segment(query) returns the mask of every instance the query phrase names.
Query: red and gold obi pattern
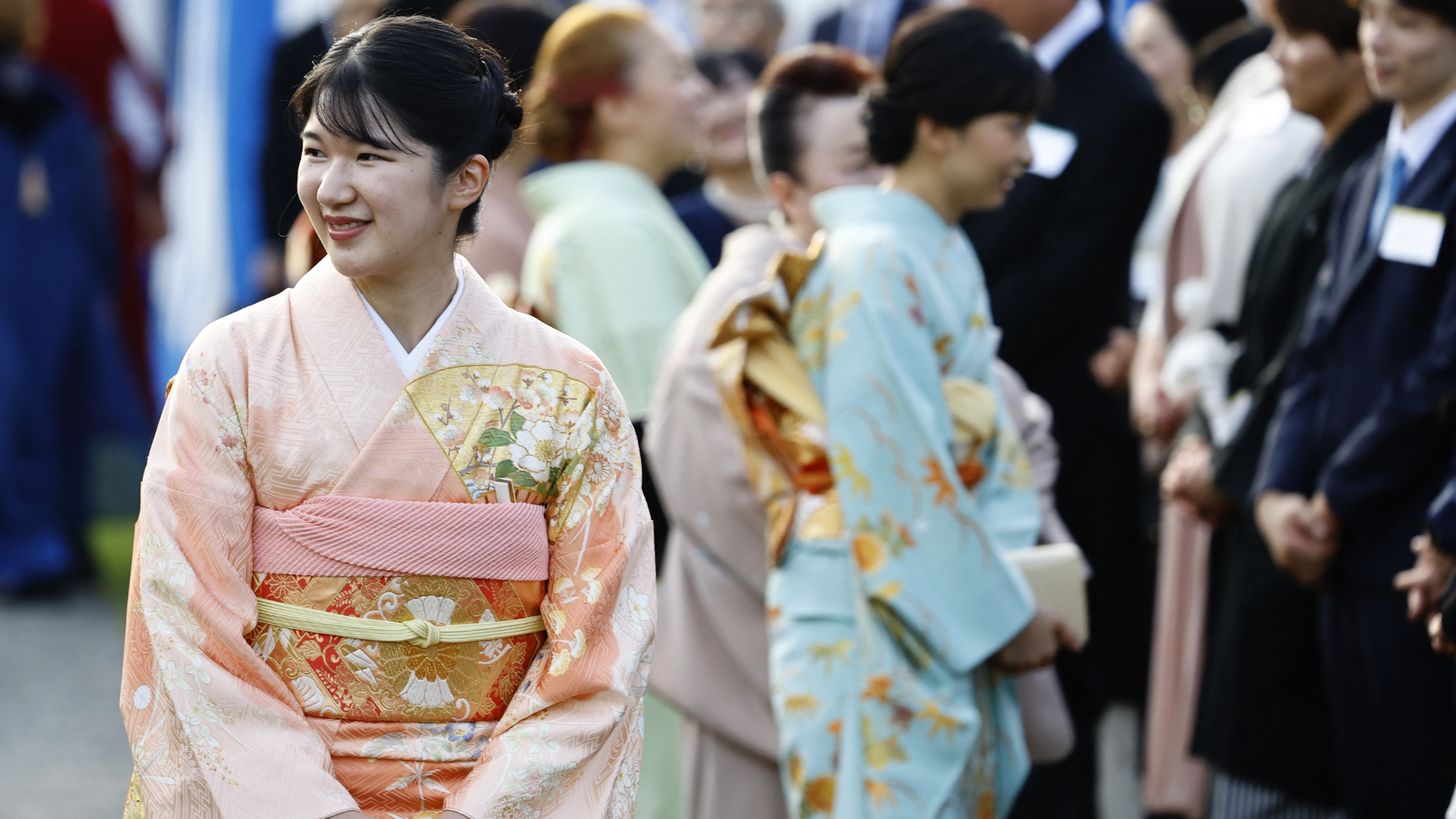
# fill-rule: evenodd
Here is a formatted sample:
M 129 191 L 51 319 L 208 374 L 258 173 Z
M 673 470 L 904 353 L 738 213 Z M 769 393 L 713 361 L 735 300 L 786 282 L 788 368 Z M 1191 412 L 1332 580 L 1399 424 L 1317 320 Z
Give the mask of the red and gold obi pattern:
M 500 719 L 543 641 L 540 633 L 469 643 L 443 643 L 424 648 L 405 642 L 369 641 L 258 624 L 246 637 L 262 659 L 289 687 L 308 717 L 379 722 L 493 722 Z M 426 620 L 440 626 L 510 620 L 537 615 L 544 582 L 414 576 L 374 577 L 314 577 L 285 574 L 256 574 L 255 591 L 258 597 L 347 616 L 389 621 Z

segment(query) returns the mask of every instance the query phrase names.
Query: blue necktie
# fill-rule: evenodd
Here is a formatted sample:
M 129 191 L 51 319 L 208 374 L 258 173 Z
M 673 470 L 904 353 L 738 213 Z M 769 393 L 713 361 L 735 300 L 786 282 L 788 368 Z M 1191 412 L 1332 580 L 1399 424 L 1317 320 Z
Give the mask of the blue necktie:
M 1370 245 L 1377 245 L 1380 239 L 1390 212 L 1403 191 L 1406 180 L 1407 167 L 1403 153 L 1397 150 L 1394 159 L 1389 165 L 1382 177 L 1371 212 L 1368 239 Z

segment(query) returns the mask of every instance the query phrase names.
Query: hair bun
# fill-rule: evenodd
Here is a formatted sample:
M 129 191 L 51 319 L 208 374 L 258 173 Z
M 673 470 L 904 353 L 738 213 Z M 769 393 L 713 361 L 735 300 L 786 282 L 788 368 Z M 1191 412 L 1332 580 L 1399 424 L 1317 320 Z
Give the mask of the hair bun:
M 868 134 L 869 151 L 875 162 L 885 165 L 894 165 L 904 160 L 910 153 L 914 145 L 917 115 L 914 111 L 887 95 L 887 90 L 880 87 L 867 96 L 864 118 Z
M 493 161 L 503 154 L 510 146 L 523 120 L 523 108 L 516 93 L 508 91 L 501 95 L 496 118 L 486 142 L 486 157 Z

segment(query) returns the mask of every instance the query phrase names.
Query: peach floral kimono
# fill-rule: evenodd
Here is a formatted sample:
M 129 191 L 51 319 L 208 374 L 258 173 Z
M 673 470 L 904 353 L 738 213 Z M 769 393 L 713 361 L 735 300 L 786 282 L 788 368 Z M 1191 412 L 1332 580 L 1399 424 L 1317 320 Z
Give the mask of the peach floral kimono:
M 357 809 L 372 817 L 431 817 L 448 808 L 470 817 L 631 817 L 634 808 L 642 740 L 642 702 L 654 634 L 655 604 L 650 523 L 642 500 L 637 445 L 620 396 L 598 360 L 585 347 L 502 304 L 457 255 L 462 289 L 416 373 L 403 374 L 353 285 L 324 260 L 291 290 L 212 324 L 196 339 L 171 387 L 144 477 L 129 600 L 121 704 L 135 764 L 127 816 L 318 819 Z M 362 639 L 271 625 L 260 620 L 260 599 L 354 619 L 407 623 L 418 635 L 409 642 Z M 536 617 L 535 632 L 473 642 L 436 642 L 441 629 Z

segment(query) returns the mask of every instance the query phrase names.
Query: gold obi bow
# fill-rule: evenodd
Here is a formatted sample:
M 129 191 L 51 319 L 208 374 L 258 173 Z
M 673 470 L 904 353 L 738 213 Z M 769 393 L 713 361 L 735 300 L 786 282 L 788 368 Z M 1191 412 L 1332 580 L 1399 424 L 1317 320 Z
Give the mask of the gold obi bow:
M 815 517 L 838 514 L 838 503 L 825 445 L 826 411 L 795 348 L 788 327 L 794 301 L 824 249 L 824 232 L 818 233 L 805 253 L 782 252 L 774 259 L 761 283 L 743 292 L 724 317 L 710 346 L 710 361 L 731 417 L 744 435 L 749 480 L 769 512 L 768 546 L 774 563 L 779 563 L 799 505 L 800 492 L 821 497 L 829 508 L 816 510 Z M 981 447 L 995 436 L 997 399 L 990 388 L 971 379 L 952 375 L 941 380 L 952 423 L 953 454 L 961 482 L 969 489 L 976 487 L 987 471 L 979 456 Z

